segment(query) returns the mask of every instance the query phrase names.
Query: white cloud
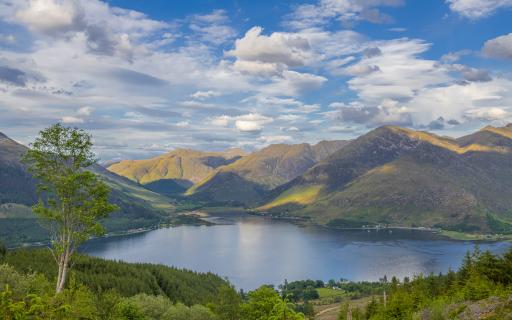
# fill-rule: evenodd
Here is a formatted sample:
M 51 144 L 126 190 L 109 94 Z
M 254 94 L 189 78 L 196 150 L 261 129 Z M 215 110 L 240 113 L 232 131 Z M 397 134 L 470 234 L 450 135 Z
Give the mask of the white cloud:
M 177 123 L 176 126 L 180 128 L 185 128 L 190 126 L 190 122 L 188 121 L 181 121 Z
M 512 7 L 512 0 L 446 0 L 451 10 L 465 17 L 472 19 L 478 19 L 486 17 L 491 15 L 500 9 Z
M 263 28 L 259 27 L 252 27 L 241 39 L 237 39 L 233 50 L 226 52 L 226 55 L 236 57 L 235 68 L 241 71 L 259 73 L 265 72 L 274 73 L 280 68 L 300 66 L 305 65 L 311 59 L 312 55 L 308 39 L 303 37 L 299 34 L 293 33 L 274 32 L 270 36 L 262 35 Z
M 374 65 L 359 64 L 355 64 L 350 66 L 346 68 L 345 69 L 346 74 L 354 76 L 362 76 L 367 75 L 371 73 L 380 71 L 380 69 L 378 66 Z
M 272 144 L 281 143 L 290 142 L 294 139 L 290 136 L 282 135 L 269 135 L 267 136 L 262 136 L 258 139 L 261 141 L 265 144 Z
M 285 115 L 281 115 L 276 119 L 280 120 L 294 122 L 292 121 L 303 120 L 304 118 L 304 117 L 300 115 L 292 114 L 283 114 Z
M 211 120 L 211 124 L 215 126 L 223 127 L 227 127 L 229 124 L 231 119 L 232 118 L 226 115 L 222 115 L 222 116 L 215 117 L 212 119 Z
M 228 25 L 229 19 L 225 10 L 217 9 L 206 15 L 193 15 L 191 18 L 191 22 L 189 26 L 190 29 L 197 33 L 202 40 L 217 45 L 224 43 L 233 39 L 237 34 L 236 30 Z
M 448 86 L 425 88 L 419 91 L 415 98 L 409 101 L 406 105 L 411 111 L 411 115 L 415 123 L 420 124 L 425 124 L 440 117 L 462 121 L 469 116 L 485 118 L 485 114 L 489 119 L 491 114 L 497 115 L 496 109 L 488 109 L 501 105 L 512 105 L 512 94 L 510 94 L 512 86 L 512 81 L 498 78 L 487 82 L 472 82 L 465 84 L 452 84 Z M 473 110 L 468 113 L 467 110 Z
M 65 116 L 61 118 L 61 122 L 65 124 L 75 124 L 82 123 L 85 121 L 81 118 L 80 118 L 72 116 Z
M 420 40 L 403 38 L 399 39 L 386 41 L 376 41 L 375 44 L 381 51 L 381 55 L 370 58 L 362 59 L 355 64 L 351 65 L 349 70 L 369 71 L 373 70 L 373 72 L 360 72 L 360 74 L 354 73 L 356 76 L 348 81 L 349 87 L 356 92 L 363 101 L 374 105 L 378 105 L 384 100 L 388 99 L 401 100 L 405 100 L 413 98 L 418 90 L 435 85 L 442 85 L 447 82 L 451 81 L 446 69 L 433 60 L 421 59 L 419 55 L 429 49 L 430 45 Z
M 59 2 L 52 0 L 35 0 L 30 2 L 15 14 L 15 18 L 26 24 L 32 30 L 45 33 L 64 32 L 77 28 L 82 22 L 83 14 L 75 1 L 67 1 Z
M 235 124 L 236 129 L 242 132 L 258 132 L 263 130 L 265 124 L 269 124 L 269 123 L 273 122 L 273 119 L 256 113 L 249 114 L 236 117 Z
M 301 73 L 289 70 L 283 71 L 283 77 L 274 77 L 269 85 L 262 86 L 261 91 L 262 92 L 269 95 L 282 96 L 296 96 L 321 87 L 327 80 L 325 77 L 307 73 Z
M 338 20 L 346 25 L 363 20 L 375 23 L 388 23 L 393 21 L 392 17 L 380 11 L 378 7 L 385 6 L 400 6 L 404 4 L 404 0 L 319 0 L 317 4 L 305 4 L 297 6 L 292 14 L 288 18 L 285 24 L 290 27 L 297 29 L 303 29 L 321 26 L 334 19 Z
M 90 116 L 93 110 L 93 108 L 89 106 L 85 106 L 80 108 L 79 108 L 77 112 L 77 115 L 84 116 Z
M 464 113 L 464 117 L 471 119 L 477 119 L 487 121 L 501 120 L 509 116 L 509 112 L 508 112 L 502 108 L 498 107 L 487 107 L 483 108 L 479 108 L 466 110 Z
M 505 35 L 486 41 L 482 50 L 485 55 L 489 57 L 501 59 L 512 59 L 512 33 L 508 33 L 510 34 Z
M 209 91 L 197 91 L 189 96 L 191 96 L 193 98 L 201 100 L 206 99 L 213 97 L 220 96 L 221 94 L 220 92 L 211 90 L 207 90 Z

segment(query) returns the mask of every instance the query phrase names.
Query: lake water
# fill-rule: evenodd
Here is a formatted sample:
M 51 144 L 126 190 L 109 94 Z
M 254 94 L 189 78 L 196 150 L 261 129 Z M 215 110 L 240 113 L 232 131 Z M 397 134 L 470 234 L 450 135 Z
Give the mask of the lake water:
M 118 237 L 95 239 L 88 242 L 80 250 L 94 256 L 131 262 L 144 262 L 157 263 L 204 272 L 210 271 L 227 278 L 237 287 L 246 290 L 253 289 L 262 284 L 279 284 L 286 280 L 316 279 L 326 280 L 343 278 L 356 281 L 363 280 L 377 280 L 384 275 L 402 278 L 416 274 L 445 272 L 450 269 L 457 269 L 466 251 L 473 249 L 474 243 L 467 241 L 455 241 L 447 240 L 429 232 L 413 230 L 383 230 L 375 231 L 349 230 L 330 230 L 318 227 L 300 227 L 290 223 L 260 217 L 243 216 L 230 218 L 212 218 L 221 224 L 213 226 L 183 226 L 156 230 L 144 233 Z M 496 253 L 503 253 L 512 244 L 503 242 L 479 243 L 481 250 L 490 250 Z

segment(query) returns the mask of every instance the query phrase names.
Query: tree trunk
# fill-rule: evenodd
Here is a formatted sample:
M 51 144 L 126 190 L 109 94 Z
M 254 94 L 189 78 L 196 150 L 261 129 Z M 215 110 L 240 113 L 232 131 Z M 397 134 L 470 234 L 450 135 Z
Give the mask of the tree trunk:
M 69 268 L 69 260 L 70 256 L 69 249 L 63 252 L 63 260 L 62 271 L 60 277 L 58 281 L 56 293 L 59 293 L 63 291 L 67 276 L 67 275 Z
M 64 253 L 61 253 L 59 259 L 58 268 L 58 272 L 56 284 L 56 292 L 57 294 L 60 293 L 59 286 L 61 279 L 63 270 L 64 260 Z

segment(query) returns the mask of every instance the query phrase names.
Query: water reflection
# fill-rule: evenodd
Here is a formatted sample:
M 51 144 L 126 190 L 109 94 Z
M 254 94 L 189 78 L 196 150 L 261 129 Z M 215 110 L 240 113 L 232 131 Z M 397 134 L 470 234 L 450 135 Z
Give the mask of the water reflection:
M 284 279 L 293 280 L 312 278 L 325 280 L 344 278 L 352 280 L 377 280 L 384 275 L 403 277 L 421 273 L 446 272 L 449 268 L 456 269 L 466 251 L 472 249 L 474 243 L 446 240 L 428 232 L 407 230 L 381 231 L 338 231 L 315 227 L 300 227 L 289 223 L 257 217 L 239 217 L 231 219 L 224 217 L 215 221 L 224 223 L 211 227 L 184 226 L 157 230 L 141 234 L 92 240 L 85 244 L 82 250 L 92 255 L 132 262 L 143 262 L 160 263 L 204 272 L 211 271 L 227 278 L 239 288 L 252 289 L 264 283 L 280 284 Z M 506 250 L 510 243 L 480 243 L 481 249 L 500 253 Z

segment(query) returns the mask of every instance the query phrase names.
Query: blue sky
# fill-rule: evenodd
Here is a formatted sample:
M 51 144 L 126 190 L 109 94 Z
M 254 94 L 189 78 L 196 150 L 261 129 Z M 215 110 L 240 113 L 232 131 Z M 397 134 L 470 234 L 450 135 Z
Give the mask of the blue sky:
M 93 134 L 98 155 L 104 160 L 149 157 L 176 148 L 215 150 L 238 146 L 251 151 L 273 143 L 315 142 L 325 139 L 346 139 L 355 137 L 381 125 L 394 124 L 456 137 L 488 124 L 501 125 L 512 121 L 512 0 L 321 0 L 299 1 L 198 1 L 0 0 L 0 131 L 23 143 L 31 142 L 40 129 L 57 122 L 86 129 Z

